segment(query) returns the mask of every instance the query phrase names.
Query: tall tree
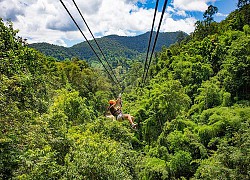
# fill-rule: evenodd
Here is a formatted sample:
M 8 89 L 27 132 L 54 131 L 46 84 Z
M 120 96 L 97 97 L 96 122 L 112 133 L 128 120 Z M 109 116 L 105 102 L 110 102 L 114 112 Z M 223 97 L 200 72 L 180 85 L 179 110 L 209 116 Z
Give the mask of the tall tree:
M 214 21 L 213 16 L 215 14 L 218 12 L 218 8 L 212 5 L 211 4 L 205 12 L 204 11 L 203 18 L 206 26 L 207 24 L 209 26 L 211 23 L 212 22 Z

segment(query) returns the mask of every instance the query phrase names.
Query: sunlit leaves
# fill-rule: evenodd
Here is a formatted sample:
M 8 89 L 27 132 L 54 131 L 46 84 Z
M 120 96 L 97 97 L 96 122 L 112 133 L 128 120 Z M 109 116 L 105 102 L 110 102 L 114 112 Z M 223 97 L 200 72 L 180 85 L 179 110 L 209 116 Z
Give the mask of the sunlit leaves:
M 108 138 L 106 138 L 97 133 L 95 135 L 88 130 L 84 132 L 79 131 L 76 127 L 75 129 L 70 129 L 68 136 L 70 140 L 71 140 L 73 144 L 68 155 L 67 154 L 66 161 L 67 169 L 65 178 L 70 179 L 74 178 L 81 179 L 133 179 L 134 175 L 130 173 L 133 163 L 131 158 L 133 157 L 130 149 L 126 149 L 117 142 Z
M 190 153 L 183 151 L 178 151 L 172 156 L 170 161 L 169 164 L 170 171 L 173 175 L 173 176 L 178 178 L 182 176 L 186 177 L 190 177 L 192 175 L 191 170 L 191 162 L 192 158 Z
M 156 179 L 168 179 L 169 176 L 168 175 L 167 167 L 165 161 L 160 159 L 156 158 L 145 157 L 142 161 L 142 162 L 139 163 L 136 168 L 138 172 L 140 179 L 147 179 L 151 180 Z

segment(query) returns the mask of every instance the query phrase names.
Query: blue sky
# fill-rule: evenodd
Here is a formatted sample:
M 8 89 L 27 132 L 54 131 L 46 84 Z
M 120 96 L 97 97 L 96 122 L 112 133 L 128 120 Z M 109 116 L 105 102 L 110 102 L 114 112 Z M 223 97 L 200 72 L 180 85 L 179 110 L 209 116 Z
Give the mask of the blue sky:
M 28 43 L 43 42 L 47 42 L 53 44 L 65 46 L 71 46 L 84 40 L 81 34 L 76 27 L 59 1 L 43 0 L 0 0 L 0 15 L 4 20 L 11 19 L 14 24 L 14 28 L 19 29 L 19 36 L 21 36 L 28 39 Z M 134 36 L 150 31 L 152 22 L 156 0 L 75 0 L 81 10 L 83 15 L 96 38 L 108 35 L 115 34 L 123 36 Z M 169 0 L 161 28 L 161 32 L 171 32 L 180 30 L 190 34 L 194 29 L 194 23 L 198 20 L 202 20 L 202 15 L 209 5 L 213 5 L 219 8 L 219 12 L 215 15 L 214 19 L 218 22 L 224 19 L 231 12 L 236 9 L 237 0 Z M 87 37 L 91 40 L 91 37 L 73 4 L 71 0 L 63 0 L 63 1 L 70 11 Z M 158 24 L 164 0 L 160 0 L 155 24 Z
M 216 6 L 218 9 L 220 14 L 225 15 L 225 16 L 215 16 L 215 21 L 219 22 L 222 20 L 224 20 L 226 15 L 233 11 L 237 8 L 237 4 L 238 0 L 219 0 L 215 1 L 212 1 L 206 4 Z M 202 19 L 204 11 L 203 12 L 199 11 L 186 11 L 187 14 L 191 16 L 193 16 L 200 20 Z M 155 8 L 155 1 L 147 1 L 146 5 L 145 3 L 138 2 L 137 5 L 140 7 L 144 7 L 149 9 L 150 8 Z M 159 3 L 158 11 L 161 11 L 164 3 L 165 2 L 160 0 Z M 172 3 L 174 2 L 169 0 L 167 5 L 173 7 Z M 182 17 L 180 17 L 176 16 L 177 19 Z

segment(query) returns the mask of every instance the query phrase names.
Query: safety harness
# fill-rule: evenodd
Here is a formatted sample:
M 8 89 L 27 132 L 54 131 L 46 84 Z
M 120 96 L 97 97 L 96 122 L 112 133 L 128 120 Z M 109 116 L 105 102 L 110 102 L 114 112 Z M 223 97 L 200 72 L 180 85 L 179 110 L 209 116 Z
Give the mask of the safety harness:
M 115 116 L 117 120 L 117 116 L 122 113 L 121 109 L 116 109 L 114 106 L 116 105 L 111 105 L 109 108 L 109 110 L 113 116 Z M 118 97 L 119 100 L 120 98 L 120 105 L 122 108 L 121 92 Z
M 117 109 L 113 106 L 115 105 L 113 105 L 109 107 L 109 109 L 112 115 L 116 117 L 121 113 L 121 110 L 119 109 Z

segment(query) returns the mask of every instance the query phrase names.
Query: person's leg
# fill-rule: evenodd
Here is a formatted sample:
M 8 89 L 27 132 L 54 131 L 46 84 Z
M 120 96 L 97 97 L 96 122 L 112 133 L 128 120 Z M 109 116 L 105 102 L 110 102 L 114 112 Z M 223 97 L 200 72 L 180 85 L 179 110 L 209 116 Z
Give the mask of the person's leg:
M 129 121 L 131 125 L 135 123 L 132 121 L 134 121 L 134 117 L 129 114 L 123 114 L 123 117 Z

